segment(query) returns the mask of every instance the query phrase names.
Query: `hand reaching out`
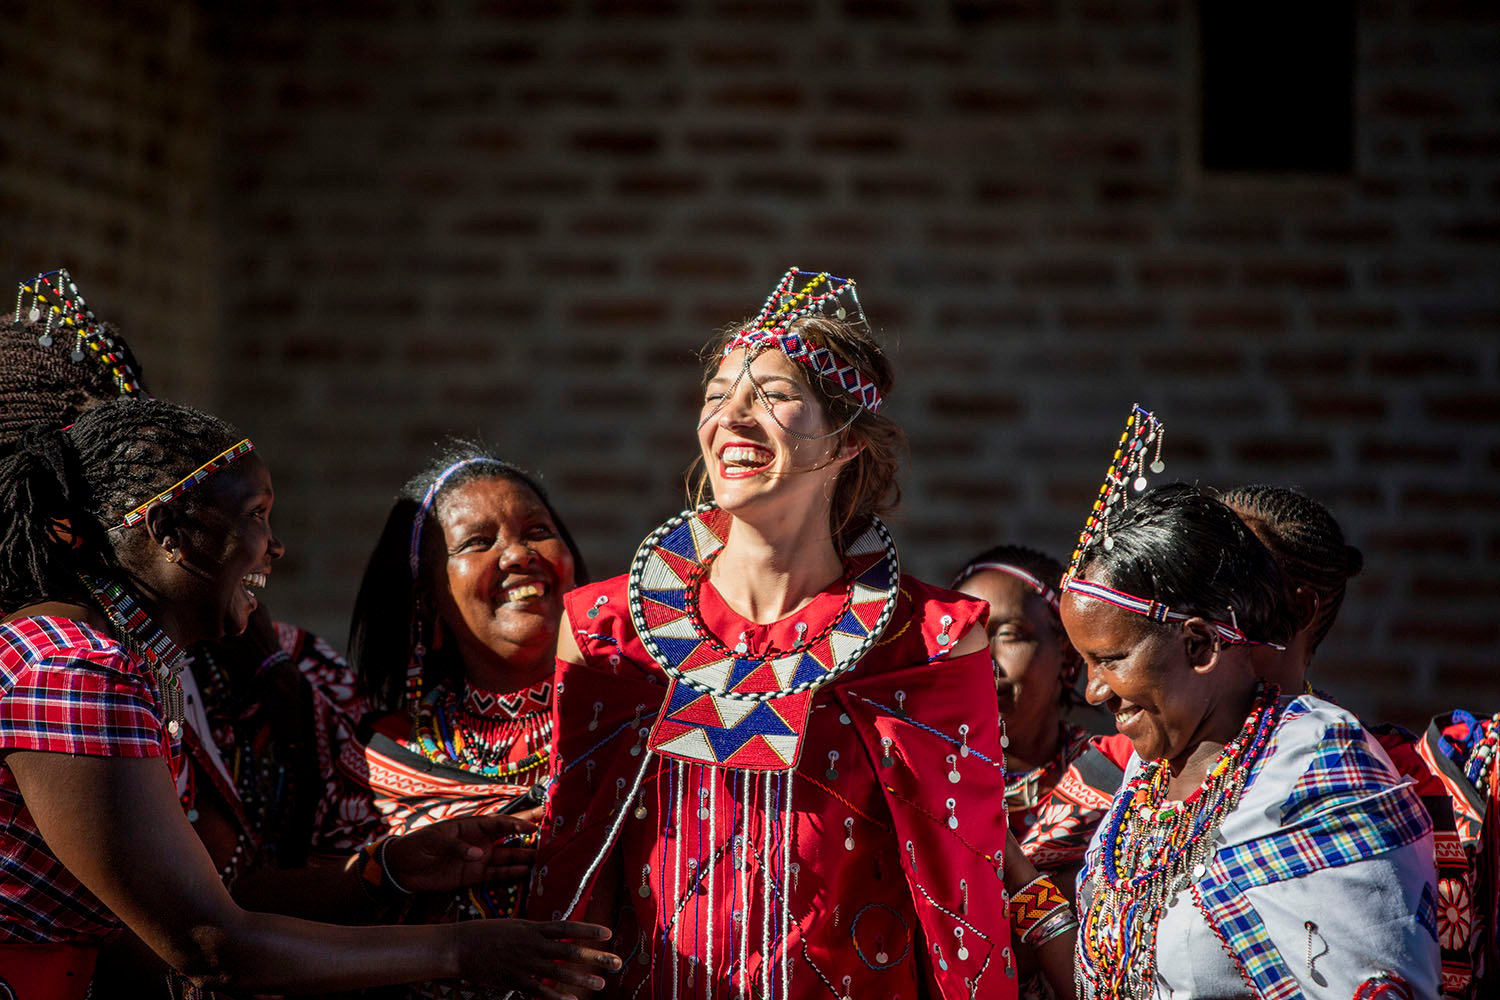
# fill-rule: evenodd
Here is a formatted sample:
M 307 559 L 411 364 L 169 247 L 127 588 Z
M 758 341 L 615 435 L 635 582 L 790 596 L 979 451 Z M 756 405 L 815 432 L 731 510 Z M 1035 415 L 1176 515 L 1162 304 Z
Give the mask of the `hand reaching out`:
M 596 991 L 605 986 L 602 974 L 617 971 L 621 964 L 619 957 L 584 943 L 601 943 L 609 939 L 610 931 L 602 926 L 568 921 L 538 922 L 505 919 L 463 922 L 453 926 L 460 937 L 459 965 L 462 977 L 470 982 L 518 990 L 526 996 L 554 1000 L 574 1000 L 580 991 Z
M 514 815 L 493 814 L 445 820 L 399 836 L 393 836 L 385 846 L 384 856 L 389 874 L 402 888 L 410 892 L 450 891 L 477 884 L 521 879 L 527 876 L 536 851 L 532 847 L 506 845 L 504 841 L 535 832 L 535 824 Z

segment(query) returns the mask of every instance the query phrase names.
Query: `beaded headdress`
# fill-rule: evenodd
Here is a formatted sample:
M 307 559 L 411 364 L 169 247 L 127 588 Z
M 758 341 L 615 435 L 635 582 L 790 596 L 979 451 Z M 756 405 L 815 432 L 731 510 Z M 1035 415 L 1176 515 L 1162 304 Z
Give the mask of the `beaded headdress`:
M 147 508 L 157 503 L 168 503 L 184 494 L 227 466 L 256 448 L 249 438 L 245 438 L 209 459 L 173 485 L 141 503 L 125 515 L 119 526 L 124 527 L 132 526 L 145 519 Z
M 831 275 L 827 272 L 808 272 L 792 267 L 771 292 L 754 321 L 730 340 L 723 349 L 723 357 L 740 348 L 760 349 L 765 346 L 774 347 L 855 397 L 867 411 L 876 412 L 884 401 L 873 379 L 826 348 L 813 345 L 790 329 L 797 320 L 811 316 L 824 316 L 848 323 L 868 325 L 858 299 L 855 280 Z
M 1133 403 L 1126 424 L 1063 579 L 1063 589 L 1068 590 L 1067 582 L 1076 576 L 1083 562 L 1086 551 L 1098 540 L 1107 550 L 1113 548 L 1113 541 L 1109 536 L 1109 521 L 1112 515 L 1127 508 L 1131 492 L 1142 493 L 1147 487 L 1146 471 L 1159 475 L 1166 468 L 1161 458 L 1164 439 L 1164 427 L 1154 414 Z M 1148 461 L 1147 457 L 1154 447 L 1154 456 Z
M 1160 474 L 1166 468 L 1161 456 L 1165 432 L 1164 426 L 1153 413 L 1134 403 L 1123 432 L 1061 584 L 1061 590 L 1093 598 L 1160 623 L 1185 621 L 1201 615 L 1176 611 L 1161 601 L 1144 598 L 1098 583 L 1081 579 L 1079 573 L 1087 552 L 1097 544 L 1109 551 L 1115 543 L 1109 533 L 1110 518 L 1128 508 L 1130 494 L 1144 492 L 1149 484 L 1145 473 Z M 1231 622 L 1208 620 L 1221 640 L 1229 644 L 1269 645 L 1278 648 L 1276 644 L 1249 639 L 1235 621 L 1234 610 L 1230 607 Z
M 89 359 L 105 368 L 111 375 L 121 396 L 137 396 L 144 393 L 141 379 L 124 344 L 109 334 L 88 306 L 76 283 L 66 269 L 58 269 L 19 283 L 15 311 L 15 322 L 46 323 L 37 341 L 44 348 L 54 344 L 54 330 L 65 335 L 71 332 L 75 343 L 70 356 L 73 363 L 82 363 Z

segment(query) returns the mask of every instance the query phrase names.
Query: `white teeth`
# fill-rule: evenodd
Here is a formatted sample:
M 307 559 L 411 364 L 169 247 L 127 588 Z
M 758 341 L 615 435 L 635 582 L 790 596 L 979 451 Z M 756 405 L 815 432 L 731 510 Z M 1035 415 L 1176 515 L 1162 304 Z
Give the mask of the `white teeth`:
M 542 584 L 531 583 L 512 588 L 505 591 L 506 602 L 514 602 L 542 596 L 545 592 L 545 588 Z
M 770 460 L 770 453 L 764 449 L 741 446 L 732 446 L 724 449 L 720 456 L 722 461 L 726 464 L 752 467 L 767 464 Z
M 262 588 L 266 586 L 268 581 L 268 576 L 264 573 L 252 573 L 242 577 L 242 582 L 248 587 Z

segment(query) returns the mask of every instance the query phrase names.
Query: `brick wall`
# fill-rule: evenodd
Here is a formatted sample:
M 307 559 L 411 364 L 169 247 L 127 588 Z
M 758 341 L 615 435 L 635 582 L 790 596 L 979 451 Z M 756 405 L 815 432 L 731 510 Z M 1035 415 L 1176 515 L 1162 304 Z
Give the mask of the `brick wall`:
M 161 0 L 108 4 L 78 0 L 20 3 L 7 0 L 0 5 L 5 27 L 0 33 L 0 228 L 0 280 L 13 281 L 61 266 L 69 268 L 92 308 L 128 331 L 154 392 L 204 405 L 213 402 L 217 317 L 217 190 L 215 58 L 205 49 L 205 23 L 197 5 Z M 13 310 L 9 295 L 0 295 L 0 314 Z
M 1410 722 L 1440 704 L 1497 706 L 1500 627 L 1500 252 L 1500 18 L 1491 4 L 1410 0 L 1359 4 L 1355 172 L 1338 179 L 1203 176 L 1193 165 L 1197 54 L 1190 3 L 1104 0 L 783 1 L 477 0 L 473 3 L 240 5 L 214 16 L 219 208 L 217 400 L 261 442 L 278 478 L 278 527 L 291 548 L 270 595 L 280 613 L 341 638 L 359 572 L 392 493 L 444 432 L 481 433 L 547 478 L 597 572 L 618 572 L 641 535 L 681 505 L 681 473 L 692 453 L 697 348 L 714 329 L 752 311 L 789 263 L 854 275 L 901 372 L 891 408 L 913 439 L 899 534 L 908 569 L 940 580 L 981 545 L 1018 539 L 1067 555 L 1131 400 L 1153 406 L 1167 422 L 1169 473 L 1220 487 L 1253 480 L 1298 484 L 1331 504 L 1368 560 L 1318 664 L 1320 680 L 1355 708 Z M 118 305 L 149 318 L 151 288 Z M 141 337 L 153 368 L 166 359 Z

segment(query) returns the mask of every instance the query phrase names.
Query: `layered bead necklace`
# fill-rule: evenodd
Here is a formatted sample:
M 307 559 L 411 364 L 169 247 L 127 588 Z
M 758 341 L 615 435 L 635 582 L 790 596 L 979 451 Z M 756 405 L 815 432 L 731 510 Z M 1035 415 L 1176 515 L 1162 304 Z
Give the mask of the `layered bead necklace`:
M 139 659 L 145 662 L 151 676 L 157 685 L 166 730 L 174 739 L 180 736 L 184 715 L 184 698 L 180 675 L 183 666 L 184 654 L 173 639 L 165 633 L 121 583 L 80 573 L 79 578 L 93 599 L 117 630 L 121 642 Z
M 505 709 L 503 700 L 469 688 L 454 692 L 440 687 L 424 699 L 414 724 L 414 739 L 420 754 L 437 763 L 453 765 L 481 777 L 513 779 L 517 784 L 538 780 L 549 758 L 553 724 L 549 706 L 530 705 L 531 710 L 512 712 Z M 545 683 L 550 701 L 550 681 Z M 538 692 L 541 684 L 526 693 Z M 524 754 L 516 758 L 518 748 Z
M 1183 803 L 1166 800 L 1171 775 L 1167 760 L 1161 758 L 1143 766 L 1116 798 L 1100 837 L 1100 851 L 1085 879 L 1093 895 L 1082 917 L 1078 949 L 1078 976 L 1096 998 L 1148 998 L 1156 996 L 1157 930 L 1167 907 L 1177 904 L 1178 894 L 1205 876 L 1215 848 L 1213 836 L 1226 816 L 1236 808 L 1248 778 L 1264 752 L 1280 716 L 1277 688 L 1261 686 L 1242 729 L 1223 749 L 1196 793 Z

